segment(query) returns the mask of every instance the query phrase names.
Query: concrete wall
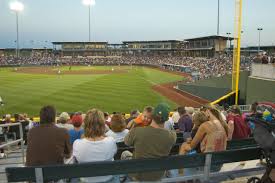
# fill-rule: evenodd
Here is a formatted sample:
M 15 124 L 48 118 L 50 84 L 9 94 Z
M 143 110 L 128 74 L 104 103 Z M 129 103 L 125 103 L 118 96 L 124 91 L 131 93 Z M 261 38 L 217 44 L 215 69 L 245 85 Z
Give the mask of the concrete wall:
M 215 51 L 219 52 L 220 50 L 221 52 L 224 51 L 226 49 L 228 42 L 227 44 L 227 40 L 221 39 L 216 39 L 215 42 Z
M 256 101 L 264 101 L 275 102 L 275 80 L 265 80 L 257 78 L 250 77 L 248 78 L 247 91 L 247 98 L 246 100 L 248 104 L 250 104 Z
M 251 76 L 256 77 L 258 77 L 268 79 L 274 79 L 275 81 L 275 64 L 259 64 L 253 63 L 252 66 L 252 71 Z

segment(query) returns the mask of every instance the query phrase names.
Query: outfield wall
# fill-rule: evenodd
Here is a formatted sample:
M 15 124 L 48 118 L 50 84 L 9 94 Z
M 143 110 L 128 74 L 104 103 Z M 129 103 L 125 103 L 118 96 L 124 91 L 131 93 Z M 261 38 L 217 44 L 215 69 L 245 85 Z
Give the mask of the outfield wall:
M 275 104 L 275 80 L 270 80 L 257 78 L 253 77 L 249 77 L 248 79 L 247 90 L 247 100 L 246 98 L 247 104 L 250 104 L 256 101 L 267 101 L 274 102 Z
M 201 80 L 194 83 L 184 84 L 180 84 L 178 85 L 179 89 L 193 94 L 211 101 L 217 100 L 219 98 L 231 92 L 231 88 L 232 82 L 231 75 L 225 75 L 225 76 Z M 239 86 L 240 92 L 240 104 L 245 104 L 246 96 L 247 84 L 247 80 L 250 73 L 247 71 L 242 71 L 240 75 L 240 88 Z

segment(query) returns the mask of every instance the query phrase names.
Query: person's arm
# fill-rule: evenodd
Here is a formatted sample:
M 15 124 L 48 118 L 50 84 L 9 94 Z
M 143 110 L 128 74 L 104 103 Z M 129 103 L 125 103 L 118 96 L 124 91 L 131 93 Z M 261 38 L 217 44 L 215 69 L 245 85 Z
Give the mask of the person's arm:
M 136 132 L 136 128 L 132 128 L 134 129 L 131 129 L 127 135 L 126 135 L 124 139 L 124 143 L 128 146 L 133 146 L 134 144 L 135 137 L 136 135 L 135 136 Z
M 195 136 L 190 143 L 183 143 L 181 147 L 180 146 L 180 150 L 179 154 L 184 155 L 182 154 L 186 154 L 186 152 L 190 151 L 196 147 L 203 139 L 206 133 L 206 130 L 205 125 L 201 125 L 198 130 Z
M 190 144 L 191 149 L 195 148 L 195 146 L 196 148 L 198 144 L 202 141 L 206 134 L 206 128 L 204 124 L 200 126 L 195 136 L 192 140 Z
M 228 115 L 227 119 L 228 123 L 228 140 L 232 140 L 232 138 L 234 130 L 234 117 L 232 115 Z
M 70 158 L 72 149 L 70 142 L 70 138 L 68 133 L 66 130 L 65 135 L 65 141 L 64 152 L 65 158 Z
M 234 121 L 232 120 L 231 119 L 228 123 L 228 140 L 232 140 L 232 138 L 234 130 Z
M 135 120 L 131 120 L 127 125 L 127 129 L 131 129 L 132 128 L 134 124 L 133 125 L 134 121 Z
M 177 139 L 177 135 L 175 131 L 171 131 L 173 142 L 173 144 L 175 144 Z

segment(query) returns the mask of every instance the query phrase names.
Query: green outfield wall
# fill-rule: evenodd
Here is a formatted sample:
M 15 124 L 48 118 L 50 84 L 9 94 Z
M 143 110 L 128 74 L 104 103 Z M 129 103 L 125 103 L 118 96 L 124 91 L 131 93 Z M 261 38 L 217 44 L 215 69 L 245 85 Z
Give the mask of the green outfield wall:
M 250 77 L 248 78 L 247 91 L 247 97 L 246 101 L 249 105 L 250 104 L 256 101 L 265 101 L 274 102 L 275 104 L 275 80 L 267 80 L 256 78 Z
M 227 94 L 231 91 L 231 75 L 225 75 L 225 76 L 206 79 L 198 81 L 194 83 L 184 84 L 180 84 L 178 85 L 179 89 L 188 92 L 205 99 L 212 101 L 216 100 L 221 97 Z M 242 72 L 241 71 L 240 78 L 240 87 L 239 85 L 240 93 L 240 104 L 242 104 L 246 103 L 247 93 L 247 85 L 248 77 L 250 73 L 246 71 Z

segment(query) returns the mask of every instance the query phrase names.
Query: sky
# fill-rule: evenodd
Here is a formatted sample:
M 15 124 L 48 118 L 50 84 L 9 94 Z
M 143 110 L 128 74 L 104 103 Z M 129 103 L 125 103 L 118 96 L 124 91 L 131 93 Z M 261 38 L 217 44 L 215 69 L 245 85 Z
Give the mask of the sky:
M 96 0 L 96 5 L 92 7 L 91 20 L 91 30 L 92 41 L 107 41 L 110 43 L 120 43 L 123 41 L 146 40 L 180 40 L 202 36 L 216 35 L 217 31 L 217 0 Z M 51 47 L 51 41 L 88 41 L 88 8 L 83 5 L 81 0 L 20 0 L 25 6 L 24 11 L 19 13 L 20 48 L 35 47 Z M 262 26 L 261 41 L 262 45 L 275 45 L 275 0 L 243 0 L 243 25 L 242 46 L 258 45 L 259 34 L 257 28 Z M 0 48 L 8 48 L 15 47 L 16 33 L 16 14 L 9 9 L 9 3 L 15 0 L 0 0 Z M 225 36 L 227 32 L 234 33 L 234 28 L 235 0 L 220 0 L 220 34 Z

